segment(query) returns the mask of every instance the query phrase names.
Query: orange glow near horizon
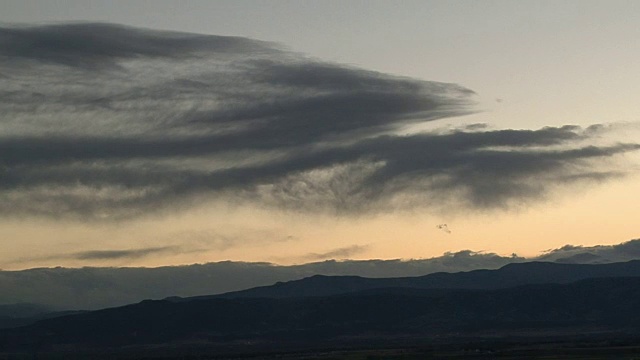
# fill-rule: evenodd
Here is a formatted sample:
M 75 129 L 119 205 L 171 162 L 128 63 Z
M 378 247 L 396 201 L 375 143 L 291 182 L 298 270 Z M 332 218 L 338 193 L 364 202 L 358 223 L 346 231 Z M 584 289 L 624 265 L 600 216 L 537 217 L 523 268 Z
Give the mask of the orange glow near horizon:
M 270 262 L 287 265 L 326 260 L 333 250 L 353 247 L 357 249 L 343 258 L 353 259 L 420 259 L 436 257 L 448 252 L 467 250 L 497 253 L 506 256 L 514 253 L 526 257 L 535 257 L 545 250 L 561 247 L 566 244 L 590 246 L 616 244 L 640 237 L 636 226 L 637 200 L 640 196 L 640 182 L 638 177 L 629 177 L 574 194 L 566 190 L 555 201 L 538 203 L 528 208 L 515 211 L 468 212 L 437 216 L 416 211 L 386 215 L 351 217 L 320 216 L 268 210 L 250 207 L 204 206 L 184 214 L 139 220 L 134 222 L 88 224 L 42 220 L 4 220 L 0 229 L 0 237 L 7 240 L 0 262 L 2 269 L 13 270 L 33 267 L 130 266 L 150 267 L 224 261 Z M 168 250 L 136 258 L 104 260 L 75 259 L 70 255 L 88 251 L 105 250 L 123 250 L 164 247 Z M 448 223 L 450 234 L 436 228 L 441 223 Z

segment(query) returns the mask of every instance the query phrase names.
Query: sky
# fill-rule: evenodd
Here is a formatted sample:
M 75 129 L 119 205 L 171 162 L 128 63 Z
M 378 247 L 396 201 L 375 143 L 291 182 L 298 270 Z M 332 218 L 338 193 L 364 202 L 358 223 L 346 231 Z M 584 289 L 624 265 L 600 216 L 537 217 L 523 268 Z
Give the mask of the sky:
M 615 244 L 638 238 L 637 203 L 640 198 L 640 115 L 639 9 L 636 1 L 347 1 L 4 1 L 0 3 L 0 144 L 0 269 L 19 269 L 48 266 L 159 266 L 230 260 L 297 264 L 328 259 L 423 259 L 463 250 L 532 257 L 567 244 L 590 246 Z

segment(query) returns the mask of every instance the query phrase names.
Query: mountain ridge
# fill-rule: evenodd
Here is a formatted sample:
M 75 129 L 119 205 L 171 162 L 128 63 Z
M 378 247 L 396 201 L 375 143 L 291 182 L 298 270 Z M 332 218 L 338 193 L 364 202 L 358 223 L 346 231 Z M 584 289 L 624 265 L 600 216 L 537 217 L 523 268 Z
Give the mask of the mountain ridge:
M 592 278 L 566 284 L 532 284 L 500 289 L 431 289 L 397 288 L 375 289 L 322 297 L 275 298 L 217 298 L 178 302 L 163 300 L 147 300 L 136 304 L 45 320 L 26 327 L 0 331 L 0 351 L 41 348 L 52 349 L 70 346 L 85 349 L 92 349 L 136 346 L 205 343 L 230 347 L 272 344 L 287 346 L 302 343 L 313 343 L 336 340 L 348 343 L 351 338 L 384 341 L 393 338 L 421 339 L 426 342 L 450 336 L 483 337 L 485 333 L 504 334 L 526 330 L 534 337 L 544 337 L 552 333 L 561 336 L 591 333 L 640 335 L 640 277 L 618 277 L 614 278 Z
M 276 298 L 314 296 L 327 296 L 355 291 L 388 287 L 398 287 L 432 289 L 492 289 L 505 288 L 529 284 L 568 283 L 590 278 L 615 277 L 629 277 L 640 276 L 640 260 L 633 260 L 626 262 L 602 264 L 576 264 L 545 262 L 512 263 L 495 270 L 482 269 L 469 271 L 452 273 L 440 272 L 414 277 L 382 278 L 369 278 L 357 276 L 336 276 L 316 275 L 298 280 L 284 282 L 227 293 L 184 298 L 174 297 L 166 299 L 174 301 L 188 301 L 200 299 L 257 297 Z

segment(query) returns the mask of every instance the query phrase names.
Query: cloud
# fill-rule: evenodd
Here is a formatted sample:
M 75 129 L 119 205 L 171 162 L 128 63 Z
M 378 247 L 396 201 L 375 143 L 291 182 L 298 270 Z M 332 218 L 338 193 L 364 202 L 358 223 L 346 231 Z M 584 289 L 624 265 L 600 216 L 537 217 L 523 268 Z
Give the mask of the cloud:
M 170 252 L 177 250 L 173 247 L 153 247 L 149 248 L 124 250 L 97 250 L 74 253 L 69 257 L 80 260 L 98 260 L 125 259 L 134 259 L 148 256 L 153 254 Z
M 343 247 L 335 249 L 322 253 L 311 253 L 307 254 L 302 257 L 304 260 L 309 261 L 328 259 L 341 259 L 348 258 L 366 251 L 371 247 L 367 245 L 353 245 L 351 246 Z
M 582 246 L 566 245 L 560 248 L 548 250 L 537 258 L 542 261 L 550 261 L 566 263 L 590 263 L 592 264 L 629 261 L 640 258 L 640 239 L 635 239 L 620 244 L 612 245 L 600 245 L 588 247 Z
M 143 57 L 150 58 L 163 58 L 182 59 L 197 56 L 204 53 L 215 53 L 263 51 L 270 51 L 273 45 L 243 38 L 212 36 L 182 33 L 153 31 L 110 24 L 95 23 L 91 24 L 79 24 L 51 25 L 32 27 L 26 26 L 0 29 L 0 44 L 5 55 L 9 57 L 77 67 L 94 69 L 105 66 L 112 67 L 117 65 L 118 60 Z
M 299 238 L 291 234 L 286 236 L 282 235 L 282 230 L 259 229 L 248 227 L 244 227 L 236 229 L 228 225 L 224 230 L 216 229 L 203 229 L 173 232 L 159 239 L 161 241 L 181 245 L 169 247 L 179 249 L 183 252 L 192 251 L 203 251 L 210 250 L 223 251 L 240 246 L 257 246 L 281 242 L 295 241 Z
M 83 251 L 66 254 L 56 254 L 44 257 L 30 258 L 25 258 L 14 261 L 13 263 L 20 263 L 30 261 L 57 260 L 63 259 L 86 260 L 128 260 L 137 259 L 154 255 L 171 253 L 175 254 L 194 251 L 195 250 L 187 250 L 179 246 L 163 246 L 159 247 L 152 247 L 133 249 L 94 250 Z
M 598 125 L 584 129 L 574 126 L 553 127 L 534 130 L 491 130 L 479 125 L 446 132 L 405 133 L 409 125 L 473 113 L 473 92 L 461 86 L 401 77 L 305 57 L 274 44 L 242 38 L 148 30 L 108 24 L 60 24 L 0 28 L 1 64 L 4 76 L 0 97 L 0 215 L 31 215 L 91 219 L 124 219 L 163 210 L 180 208 L 211 198 L 251 202 L 306 211 L 328 211 L 348 214 L 451 204 L 472 208 L 497 208 L 540 199 L 553 187 L 595 177 L 602 180 L 625 173 L 620 169 L 600 169 L 616 155 L 639 149 L 635 143 L 596 146 L 587 142 L 598 134 Z

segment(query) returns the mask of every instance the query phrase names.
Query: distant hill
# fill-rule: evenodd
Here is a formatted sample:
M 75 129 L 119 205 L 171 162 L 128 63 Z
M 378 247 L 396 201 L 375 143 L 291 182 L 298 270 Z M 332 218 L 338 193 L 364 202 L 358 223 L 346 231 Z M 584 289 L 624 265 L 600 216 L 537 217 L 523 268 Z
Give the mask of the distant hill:
M 20 326 L 33 323 L 42 319 L 41 315 L 54 311 L 50 308 L 39 304 L 21 303 L 17 304 L 6 304 L 0 305 L 0 329 Z
M 18 303 L 14 304 L 0 304 L 0 317 L 4 316 L 9 317 L 29 317 L 39 315 L 50 312 L 55 311 L 50 307 L 40 304 L 26 303 Z
M 463 251 L 456 253 L 448 253 L 441 257 L 417 260 L 350 260 L 340 261 L 330 260 L 299 265 L 284 266 L 268 263 L 253 263 L 226 261 L 213 263 L 151 268 L 122 268 L 100 267 L 70 268 L 39 268 L 16 271 L 0 271 L 0 304 L 27 303 L 41 303 L 59 309 L 73 309 L 96 310 L 101 308 L 125 305 L 147 299 L 160 299 L 170 296 L 193 296 L 223 293 L 272 284 L 276 282 L 300 279 L 318 274 L 333 275 L 354 275 L 370 277 L 385 277 L 418 276 L 441 271 L 452 272 L 479 269 L 495 269 L 514 261 L 525 261 L 521 258 L 501 257 L 495 254 L 485 254 Z
M 631 277 L 640 276 L 640 261 L 629 261 L 631 262 L 593 265 L 567 264 L 538 262 L 510 264 L 496 270 L 479 270 L 455 273 L 436 273 L 418 277 L 384 278 L 366 278 L 354 276 L 326 276 L 318 275 L 298 280 L 277 283 L 273 285 L 216 295 L 183 298 L 173 297 L 166 299 L 175 302 L 179 302 L 219 298 L 271 298 L 318 297 L 335 295 L 375 289 L 396 288 L 435 289 L 498 289 L 530 284 L 563 284 L 585 279 L 611 277 Z M 0 328 L 9 328 L 31 324 L 40 320 L 66 315 L 76 311 L 57 312 L 45 306 L 32 304 L 16 304 L 14 305 L 0 305 Z
M 8 304 L 0 305 L 0 329 L 17 327 L 32 324 L 40 320 L 46 319 L 78 313 L 82 311 L 56 311 L 55 309 L 39 304 L 19 303 L 17 304 Z
M 529 337 L 540 337 L 596 333 L 601 334 L 640 333 L 640 277 L 591 279 L 567 284 L 542 284 L 490 290 L 452 289 L 447 290 L 399 288 L 376 289 L 331 296 L 269 299 L 265 298 L 203 299 L 185 302 L 159 301 L 144 301 L 137 304 L 45 320 L 26 327 L 0 331 L 0 350 L 40 349 L 44 350 L 69 349 L 89 349 L 157 344 L 168 346 L 205 343 L 227 349 L 241 347 L 245 349 L 267 347 L 277 344 L 280 348 L 293 347 L 303 344 L 345 344 L 355 341 L 366 341 L 372 344 L 410 339 L 428 342 L 450 340 L 460 337 L 511 336 L 524 333 Z
M 622 277 L 633 277 L 640 276 L 640 261 L 635 260 L 630 262 L 591 265 L 536 262 L 508 264 L 497 270 L 476 270 L 467 272 L 449 273 L 436 273 L 418 277 L 386 278 L 366 278 L 354 276 L 322 276 L 318 275 L 299 280 L 275 283 L 275 285 L 260 287 L 218 295 L 186 298 L 171 298 L 172 301 L 186 301 L 196 299 L 219 298 L 280 298 L 314 296 L 326 296 L 379 288 L 453 289 L 498 289 L 530 284 L 563 284 L 591 278 Z

